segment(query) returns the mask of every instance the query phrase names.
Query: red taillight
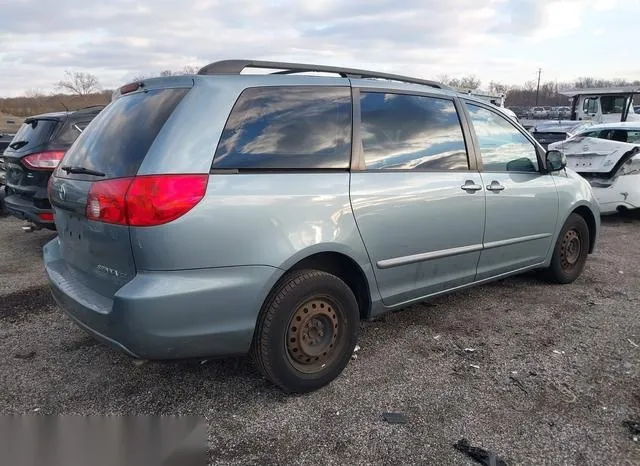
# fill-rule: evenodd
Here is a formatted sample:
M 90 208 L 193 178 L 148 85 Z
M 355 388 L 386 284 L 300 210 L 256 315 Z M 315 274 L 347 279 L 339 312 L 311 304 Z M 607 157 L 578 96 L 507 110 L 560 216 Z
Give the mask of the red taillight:
M 47 151 L 45 152 L 35 153 L 25 157 L 22 160 L 25 165 L 30 168 L 37 169 L 48 169 L 52 170 L 56 168 L 64 156 L 65 152 L 63 151 Z
M 52 213 L 44 212 L 43 213 L 39 213 L 38 216 L 40 220 L 49 222 L 54 220 L 54 217 Z
M 208 175 L 166 175 L 162 176 L 143 176 L 134 178 L 126 197 L 127 213 L 130 226 L 149 226 L 167 223 L 180 217 L 193 208 L 203 197 L 205 193 L 208 179 Z
M 134 178 L 119 178 L 121 179 L 106 180 L 93 183 L 90 188 L 87 199 L 86 210 L 87 219 L 99 221 L 106 223 L 123 224 L 127 224 L 126 205 L 125 196 Z
M 206 191 L 208 175 L 155 175 L 99 181 L 92 184 L 87 198 L 86 213 L 88 219 L 103 222 L 134 226 L 151 226 L 164 224 L 176 219 L 188 212 L 202 199 Z

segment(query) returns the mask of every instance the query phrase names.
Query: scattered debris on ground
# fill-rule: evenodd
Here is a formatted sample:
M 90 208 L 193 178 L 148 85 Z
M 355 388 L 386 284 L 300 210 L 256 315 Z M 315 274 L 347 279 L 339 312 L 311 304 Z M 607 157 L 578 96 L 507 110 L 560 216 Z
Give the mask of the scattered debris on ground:
M 26 352 L 19 352 L 14 354 L 14 358 L 19 359 L 27 360 L 32 358 L 35 357 L 36 353 L 35 351 L 30 351 Z
M 482 465 L 489 466 L 508 466 L 508 463 L 498 455 L 490 451 L 483 448 L 471 446 L 468 440 L 463 438 L 454 444 L 454 447 L 458 450 Z
M 0 219 L 0 414 L 99 414 L 122 415 L 143 414 L 204 415 L 209 425 L 210 463 L 228 465 L 263 464 L 468 464 L 472 461 L 451 446 L 455 440 L 466 436 L 474 446 L 486 447 L 514 464 L 595 464 L 605 458 L 608 464 L 640 464 L 640 436 L 628 429 L 640 421 L 640 368 L 638 359 L 640 340 L 640 249 L 623 246 L 640 243 L 640 220 L 629 224 L 615 218 L 603 218 L 603 228 L 594 254 L 589 257 L 584 273 L 575 283 L 563 286 L 549 285 L 532 273 L 449 294 L 371 322 L 362 322 L 357 363 L 347 365 L 343 374 L 323 390 L 299 396 L 286 395 L 266 382 L 247 357 L 183 361 L 161 361 L 135 366 L 131 358 L 87 336 L 56 307 L 47 286 L 42 265 L 42 246 L 55 235 L 45 231 L 23 234 L 20 222 L 9 217 Z M 407 420 L 407 424 L 389 424 L 380 414 L 387 411 L 401 412 Z M 509 375 L 515 377 L 527 391 L 527 395 Z
M 640 438 L 640 421 L 630 421 L 628 420 L 623 422 L 623 425 L 628 429 L 631 439 L 635 441 L 636 443 Z
M 512 376 L 509 377 L 515 384 L 521 390 L 526 394 L 528 395 L 528 391 L 522 382 L 516 377 L 512 375 Z
M 381 414 L 384 420 L 390 424 L 406 424 L 408 421 L 405 415 L 401 413 L 397 412 L 386 412 Z

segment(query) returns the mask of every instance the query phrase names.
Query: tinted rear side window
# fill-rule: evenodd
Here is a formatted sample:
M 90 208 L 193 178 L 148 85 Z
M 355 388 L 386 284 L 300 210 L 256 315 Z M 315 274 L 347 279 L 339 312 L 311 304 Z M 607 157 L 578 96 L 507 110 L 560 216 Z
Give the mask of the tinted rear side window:
M 57 120 L 38 119 L 40 120 L 31 120 L 23 124 L 14 137 L 9 146 L 9 150 L 21 153 L 26 153 L 36 149 L 49 141 L 53 132 L 59 123 Z
M 345 169 L 349 167 L 351 147 L 351 128 L 352 110 L 350 88 L 346 87 L 270 87 L 246 89 L 239 97 L 229 117 L 215 154 L 212 169 Z
M 361 130 L 366 169 L 463 170 L 469 169 L 465 143 L 459 118 L 453 101 L 444 99 L 422 96 L 365 92 L 361 96 Z
M 67 121 L 64 126 L 55 137 L 55 142 L 61 144 L 70 146 L 75 141 L 88 125 L 92 119 L 84 119 L 82 120 L 77 120 Z
M 77 166 L 105 173 L 107 178 L 112 178 L 132 176 L 136 174 L 147 152 L 160 130 L 175 108 L 190 89 L 168 89 L 154 90 L 126 95 L 116 100 L 102 110 L 80 135 L 63 160 L 60 166 Z M 56 176 L 82 178 L 86 175 L 66 175 L 59 171 Z

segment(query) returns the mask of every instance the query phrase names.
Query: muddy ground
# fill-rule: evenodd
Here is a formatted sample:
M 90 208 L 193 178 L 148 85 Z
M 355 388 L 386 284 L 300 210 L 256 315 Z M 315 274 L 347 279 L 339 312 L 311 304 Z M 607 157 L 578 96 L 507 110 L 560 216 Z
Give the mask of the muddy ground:
M 363 464 L 388 463 L 473 464 L 451 446 L 463 437 L 518 464 L 640 464 L 640 441 L 634 441 L 624 422 L 640 420 L 640 219 L 604 218 L 600 241 L 581 278 L 571 286 L 546 285 L 534 274 L 512 278 L 433 300 L 392 315 L 380 321 L 363 323 L 358 358 L 351 362 L 341 377 L 325 389 L 303 396 L 286 396 L 262 379 L 247 359 L 135 364 L 131 359 L 90 339 L 57 309 L 48 293 L 41 261 L 41 247 L 54 235 L 43 231 L 25 235 L 19 229 L 21 222 L 8 218 L 0 218 L 0 413 L 80 414 L 198 414 L 208 420 L 211 461 L 224 464 L 271 463 Z M 407 417 L 406 425 L 390 425 L 382 419 L 382 412 L 399 411 Z

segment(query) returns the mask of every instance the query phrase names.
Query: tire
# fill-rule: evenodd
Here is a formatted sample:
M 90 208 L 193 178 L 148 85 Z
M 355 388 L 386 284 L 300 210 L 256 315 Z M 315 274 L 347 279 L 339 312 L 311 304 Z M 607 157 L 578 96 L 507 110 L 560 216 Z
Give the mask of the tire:
M 558 237 L 554 250 L 550 265 L 546 271 L 546 278 L 553 283 L 566 284 L 573 282 L 579 277 L 583 270 L 586 262 L 590 241 L 590 235 L 588 227 L 583 217 L 577 214 L 571 214 L 565 223 Z
M 0 217 L 2 217 L 8 215 L 8 212 L 5 205 L 4 201 L 5 195 L 6 197 L 5 190 L 5 186 L 0 184 Z
M 317 270 L 299 270 L 286 275 L 268 297 L 259 316 L 251 350 L 253 361 L 265 377 L 284 391 L 290 393 L 304 393 L 319 389 L 338 377 L 350 360 L 359 335 L 359 309 L 355 296 L 349 287 L 336 276 Z

